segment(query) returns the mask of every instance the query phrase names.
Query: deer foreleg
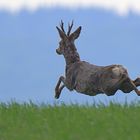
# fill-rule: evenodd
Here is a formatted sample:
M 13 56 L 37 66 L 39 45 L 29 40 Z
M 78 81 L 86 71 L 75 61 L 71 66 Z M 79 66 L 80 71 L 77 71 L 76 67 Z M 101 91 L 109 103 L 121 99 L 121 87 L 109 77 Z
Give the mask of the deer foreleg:
M 62 75 L 59 79 L 55 89 L 55 97 L 57 100 L 60 96 L 62 90 L 65 86 L 64 82 L 65 84 L 65 79 Z M 60 87 L 62 81 L 63 83 L 62 87 L 61 85 Z

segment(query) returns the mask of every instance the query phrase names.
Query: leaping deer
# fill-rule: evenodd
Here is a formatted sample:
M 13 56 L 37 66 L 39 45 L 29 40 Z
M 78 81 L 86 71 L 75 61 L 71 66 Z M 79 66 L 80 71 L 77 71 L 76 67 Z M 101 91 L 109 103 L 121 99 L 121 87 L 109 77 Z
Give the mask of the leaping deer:
M 64 24 L 61 20 L 60 28 L 56 27 L 60 36 L 61 40 L 59 43 L 59 47 L 60 48 L 56 49 L 57 54 L 65 56 L 64 57 L 66 62 L 65 77 L 61 75 L 56 86 L 55 91 L 55 97 L 57 100 L 60 96 L 61 92 L 64 87 L 67 87 L 70 91 L 75 90 L 80 93 L 86 94 L 87 95 L 94 96 L 98 94 L 104 93 L 109 96 L 115 94 L 117 90 L 120 90 L 124 92 L 124 93 L 128 93 L 132 91 L 133 90 L 138 94 L 136 95 L 140 96 L 140 92 L 136 86 L 140 86 L 140 78 L 135 79 L 137 80 L 132 81 L 129 76 L 127 70 L 121 65 L 98 66 L 97 66 L 81 60 L 76 48 L 74 41 L 79 37 L 81 30 L 81 26 L 76 29 L 72 34 L 71 30 L 73 26 L 73 21 L 68 27 L 68 32 L 66 33 L 64 29 Z M 62 86 L 61 84 L 62 81 Z

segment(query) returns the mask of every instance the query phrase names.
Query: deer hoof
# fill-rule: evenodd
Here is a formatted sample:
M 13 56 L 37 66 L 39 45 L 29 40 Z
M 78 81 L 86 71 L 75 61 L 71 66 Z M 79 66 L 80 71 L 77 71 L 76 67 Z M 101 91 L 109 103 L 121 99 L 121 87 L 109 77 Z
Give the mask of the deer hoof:
M 55 94 L 55 99 L 58 99 L 60 97 L 56 95 Z
M 55 93 L 55 99 L 58 99 L 60 97 L 60 93 L 61 92 L 57 91 Z

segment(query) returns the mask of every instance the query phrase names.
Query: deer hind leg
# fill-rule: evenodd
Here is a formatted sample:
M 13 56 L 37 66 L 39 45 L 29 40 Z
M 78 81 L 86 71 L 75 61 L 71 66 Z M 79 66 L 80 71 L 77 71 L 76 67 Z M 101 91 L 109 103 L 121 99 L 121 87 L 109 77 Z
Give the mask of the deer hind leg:
M 119 88 L 120 90 L 120 85 L 125 81 L 126 77 L 124 76 L 115 84 L 113 84 L 115 85 L 110 88 L 106 89 L 105 93 L 107 96 L 111 96 L 115 94 L 116 93 Z
M 138 83 L 136 82 L 138 82 L 136 78 L 136 81 L 132 81 L 130 78 L 126 78 L 126 79 L 122 84 L 120 88 L 120 91 L 121 89 L 124 93 L 128 93 L 132 91 L 133 90 L 138 94 L 136 95 L 140 96 L 140 92 L 137 87 L 138 85 Z
M 55 88 L 55 97 L 57 100 L 60 96 L 61 92 L 65 86 L 65 78 L 62 76 L 60 76 L 60 77 L 57 84 Z M 63 85 L 61 87 L 61 82 L 63 82 Z
M 136 85 L 136 87 L 140 86 L 140 77 L 139 77 L 137 78 L 132 82 Z

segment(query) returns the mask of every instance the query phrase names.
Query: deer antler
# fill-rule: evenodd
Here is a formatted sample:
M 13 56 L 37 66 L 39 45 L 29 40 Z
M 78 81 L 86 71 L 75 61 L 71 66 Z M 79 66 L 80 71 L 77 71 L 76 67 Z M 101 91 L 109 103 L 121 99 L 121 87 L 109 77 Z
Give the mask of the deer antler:
M 65 33 L 64 26 L 64 24 L 62 20 L 61 21 L 60 26 L 62 31 Z
M 73 20 L 71 24 L 72 25 L 68 24 L 68 29 L 67 36 L 69 36 L 72 28 L 73 26 Z

